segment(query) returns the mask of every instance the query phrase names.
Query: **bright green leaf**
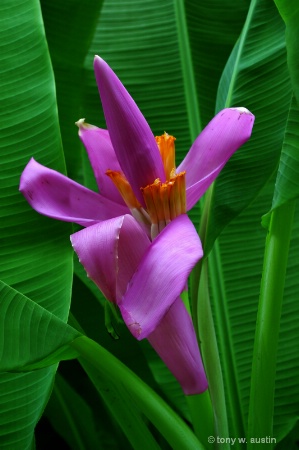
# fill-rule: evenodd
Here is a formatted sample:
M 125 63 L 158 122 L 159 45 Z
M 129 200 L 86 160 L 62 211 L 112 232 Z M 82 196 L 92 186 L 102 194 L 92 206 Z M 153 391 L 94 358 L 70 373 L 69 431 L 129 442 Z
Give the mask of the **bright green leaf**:
M 54 80 L 40 10 L 40 3 L 36 0 L 15 1 L 3 0 L 0 6 L 1 28 L 0 57 L 1 85 L 0 90 L 1 112 L 0 158 L 1 172 L 0 201 L 0 227 L 1 237 L 0 278 L 4 281 L 43 306 L 66 322 L 69 309 L 72 271 L 71 250 L 69 243 L 70 226 L 43 218 L 30 208 L 18 190 L 20 174 L 32 155 L 40 162 L 63 172 L 64 166 L 56 104 Z M 1 388 L 0 403 L 0 448 L 7 450 L 23 450 L 31 447 L 35 424 L 41 415 L 49 396 L 56 368 L 55 366 L 30 373 L 22 374 L 1 374 L 0 379 Z
M 4 372 L 20 370 L 31 370 L 34 368 L 41 368 L 58 362 L 62 359 L 71 359 L 78 355 L 67 345 L 73 340 L 81 334 L 48 311 L 15 290 L 0 281 L 0 295 L 1 299 L 0 308 L 0 328 L 2 331 L 0 338 L 0 349 L 2 349 L 0 357 L 0 370 Z

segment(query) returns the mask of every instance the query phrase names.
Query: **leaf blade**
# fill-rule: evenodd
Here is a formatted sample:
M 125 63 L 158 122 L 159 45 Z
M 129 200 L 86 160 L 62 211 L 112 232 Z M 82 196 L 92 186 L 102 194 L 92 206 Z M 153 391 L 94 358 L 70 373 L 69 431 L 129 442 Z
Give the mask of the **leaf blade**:
M 210 249 L 215 239 L 230 220 L 238 215 L 256 196 L 271 176 L 276 168 L 278 163 L 285 127 L 291 93 L 291 89 L 286 60 L 286 54 L 284 40 L 284 25 L 274 6 L 266 0 L 253 0 L 240 38 L 234 49 L 228 62 L 219 85 L 218 98 L 216 107 L 217 111 L 225 106 L 245 106 L 255 114 L 256 120 L 251 139 L 232 157 L 215 182 L 211 207 L 213 211 L 209 224 L 206 248 L 206 254 Z M 273 88 L 278 95 L 273 96 Z
M 70 227 L 43 219 L 30 209 L 18 191 L 19 179 L 21 172 L 32 155 L 56 169 L 64 171 L 64 167 L 57 113 L 53 75 L 38 1 L 30 0 L 11 2 L 5 0 L 0 4 L 1 26 L 1 69 L 1 83 L 0 98 L 2 107 L 0 113 L 1 122 L 0 151 L 1 176 L 0 197 L 0 228 L 2 244 L 0 251 L 0 278 L 45 306 L 62 319 L 66 320 L 69 308 L 71 275 L 72 271 L 70 250 L 65 240 L 70 232 Z M 1 448 L 21 450 L 30 448 L 32 443 L 34 427 L 44 408 L 49 396 L 56 367 L 52 367 L 25 374 L 0 374 L 1 386 L 0 406 L 1 414 Z

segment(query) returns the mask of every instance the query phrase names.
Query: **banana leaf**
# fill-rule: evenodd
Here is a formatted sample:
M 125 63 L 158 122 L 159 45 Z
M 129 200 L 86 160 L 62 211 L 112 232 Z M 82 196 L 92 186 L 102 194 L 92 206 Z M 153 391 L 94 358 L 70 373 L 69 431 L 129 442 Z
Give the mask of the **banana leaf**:
M 66 323 L 69 309 L 72 277 L 72 253 L 69 243 L 70 225 L 46 220 L 32 211 L 18 190 L 20 176 L 24 167 L 32 156 L 62 173 L 65 169 L 57 113 L 54 78 L 47 46 L 39 2 L 32 0 L 10 2 L 6 0 L 0 4 L 1 18 L 1 124 L 0 145 L 1 177 L 0 198 L 1 230 L 1 250 L 0 277 L 3 282 L 29 297 Z M 0 447 L 4 449 L 24 450 L 32 447 L 34 427 L 42 413 L 51 391 L 56 369 L 55 365 L 32 372 L 15 374 L 4 372 L 0 374 L 1 389 L 0 402 Z M 1 296 L 1 306 L 5 300 Z M 25 349 L 29 343 L 24 341 Z

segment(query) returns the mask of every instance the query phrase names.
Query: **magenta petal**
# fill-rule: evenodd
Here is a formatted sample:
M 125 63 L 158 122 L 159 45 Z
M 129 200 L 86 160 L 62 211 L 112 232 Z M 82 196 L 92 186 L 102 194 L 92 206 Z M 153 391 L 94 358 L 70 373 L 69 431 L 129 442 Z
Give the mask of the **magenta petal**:
M 152 333 L 169 308 L 185 287 L 187 279 L 193 267 L 203 254 L 200 240 L 192 223 L 186 215 L 181 215 L 172 221 L 158 236 L 150 246 L 128 286 L 127 291 L 119 305 L 124 320 L 133 335 L 140 340 Z
M 101 129 L 86 123 L 85 124 L 83 118 L 77 122 L 79 129 L 79 136 L 87 151 L 100 192 L 103 196 L 123 205 L 124 201 L 110 178 L 106 174 L 106 170 L 121 171 L 117 158 L 110 139 L 108 130 Z
M 72 245 L 88 275 L 95 283 L 109 301 L 116 303 L 122 298 L 129 282 L 147 248 L 150 244 L 149 239 L 139 226 L 132 216 L 127 215 L 105 221 L 79 231 L 71 236 Z
M 30 205 L 38 212 L 49 217 L 68 222 L 74 222 L 84 226 L 89 226 L 100 221 L 128 213 L 128 208 L 112 201 L 84 187 L 63 175 L 38 163 L 32 158 L 23 171 L 20 182 L 20 190 Z
M 233 153 L 250 138 L 254 121 L 254 115 L 244 108 L 228 108 L 219 112 L 205 128 L 195 141 L 187 155 L 183 161 L 177 169 L 177 172 L 186 171 L 187 201 L 187 210 L 191 209 L 215 179 Z
M 148 336 L 148 340 L 172 373 L 177 379 L 181 385 L 185 395 L 199 394 L 203 392 L 207 389 L 208 385 L 200 353 L 196 337 L 191 319 L 180 297 L 178 297 L 175 301 L 152 333 Z
M 141 203 L 145 204 L 139 189 L 153 183 L 156 178 L 160 178 L 161 181 L 165 181 L 165 174 L 159 150 L 154 137 L 147 122 L 136 104 L 121 82 L 112 70 L 104 60 L 96 56 L 94 62 L 95 74 L 103 107 L 107 125 L 113 146 L 122 170 L 130 183 L 136 196 Z

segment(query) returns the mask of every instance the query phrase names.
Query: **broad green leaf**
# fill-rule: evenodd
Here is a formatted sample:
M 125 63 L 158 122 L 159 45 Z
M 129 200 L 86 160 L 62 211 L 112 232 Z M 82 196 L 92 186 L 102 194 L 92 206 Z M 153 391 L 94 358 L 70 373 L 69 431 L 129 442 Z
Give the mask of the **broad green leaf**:
M 7 450 L 31 450 L 34 438 L 33 431 L 38 421 L 51 393 L 54 378 L 56 370 L 56 366 L 27 373 L 16 374 L 6 373 L 1 374 L 0 381 L 1 402 L 0 415 L 1 430 L 0 433 L 0 448 Z
M 285 42 L 284 38 L 285 28 L 273 2 L 269 0 L 252 0 L 245 24 L 239 39 L 229 59 L 220 82 L 216 107 L 217 111 L 228 106 L 243 106 L 254 112 L 256 119 L 251 139 L 233 156 L 217 179 L 215 183 L 210 210 L 211 212 L 207 240 L 205 248 L 207 254 L 217 236 L 230 220 L 240 213 L 256 196 L 275 170 L 279 160 L 291 95 L 291 89 L 286 59 Z
M 0 205 L 0 227 L 1 239 L 0 278 L 6 283 L 37 302 L 64 321 L 67 317 L 69 308 L 72 268 L 69 240 L 70 229 L 68 225 L 42 218 L 30 208 L 18 190 L 20 174 L 32 155 L 41 162 L 63 172 L 64 168 L 55 96 L 54 81 L 42 21 L 39 2 L 36 0 L 14 1 L 3 0 L 0 6 L 1 28 L 0 58 L 1 84 L 0 92 L 1 110 L 0 158 L 1 170 Z M 1 374 L 0 417 L 0 447 L 4 449 L 23 450 L 31 447 L 34 427 L 42 412 L 50 392 L 56 367 L 55 366 L 31 373 L 21 374 Z
M 299 31 L 298 27 L 299 15 L 299 6 L 297 0 L 275 0 L 275 3 L 282 18 L 285 22 L 286 26 L 286 41 L 287 49 L 288 65 L 292 82 L 292 86 L 298 103 L 299 103 L 299 51 L 298 47 Z
M 3 372 L 22 370 L 30 370 L 47 366 L 57 363 L 62 359 L 70 359 L 76 357 L 77 353 L 73 351 L 68 344 L 73 340 L 81 335 L 78 331 L 69 326 L 56 316 L 4 283 L 0 281 L 0 295 L 1 299 L 0 308 L 0 327 L 2 331 L 0 338 L 1 359 L 0 360 L 0 371 Z
M 68 314 L 72 268 L 71 260 L 72 254 L 69 242 L 70 226 L 57 221 L 46 219 L 32 210 L 18 190 L 21 173 L 32 156 L 42 163 L 54 169 L 64 172 L 64 165 L 58 121 L 53 74 L 51 69 L 38 2 L 34 0 L 27 0 L 13 3 L 7 1 L 1 2 L 1 16 L 3 20 L 3 36 L 1 43 L 7 50 L 1 53 L 1 123 L 2 127 L 0 144 L 1 172 L 1 189 L 0 193 L 1 235 L 2 240 L 0 271 L 2 280 L 38 302 L 65 321 Z
M 229 0 L 211 0 L 208 2 L 193 0 L 185 0 L 185 5 L 186 19 L 188 27 L 188 36 L 191 50 L 193 66 L 193 74 L 196 84 L 196 100 L 199 105 L 202 127 L 206 125 L 215 114 L 216 96 L 219 82 L 221 75 L 231 51 L 240 33 L 245 20 L 247 11 L 249 6 L 249 2 L 243 0 L 236 2 Z M 183 61 L 185 56 L 181 53 L 180 57 Z
M 83 71 L 83 63 L 92 38 L 103 0 L 88 0 L 83 2 L 79 0 L 68 0 L 61 2 L 45 0 L 41 0 L 41 4 L 47 40 L 54 72 L 61 132 L 68 173 L 71 178 L 82 179 L 82 162 L 81 147 L 75 122 L 81 118 L 81 113 L 80 109 L 84 85 L 82 81 Z

